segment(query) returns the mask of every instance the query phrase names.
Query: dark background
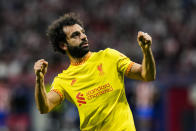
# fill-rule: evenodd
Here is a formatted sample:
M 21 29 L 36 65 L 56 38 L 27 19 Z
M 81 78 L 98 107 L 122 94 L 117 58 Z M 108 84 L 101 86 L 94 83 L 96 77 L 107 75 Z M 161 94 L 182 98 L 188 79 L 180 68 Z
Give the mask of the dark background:
M 139 81 L 125 79 L 127 98 L 131 107 L 136 125 L 138 131 L 196 131 L 196 71 L 196 0 L 46 0 L 1 0 L 0 3 L 0 131 L 79 131 L 79 121 L 77 111 L 75 107 L 66 101 L 57 109 L 53 112 L 46 115 L 40 115 L 35 106 L 34 95 L 34 83 L 35 79 L 33 67 L 35 61 L 41 58 L 46 59 L 49 63 L 49 67 L 45 81 L 48 85 L 48 90 L 55 75 L 61 72 L 62 69 L 66 69 L 69 64 L 67 56 L 60 55 L 54 52 L 45 35 L 48 25 L 65 13 L 70 12 L 78 13 L 84 23 L 89 41 L 91 51 L 97 51 L 108 47 L 116 49 L 123 53 L 133 61 L 141 63 L 142 59 L 142 53 L 136 41 L 138 31 L 143 31 L 149 33 L 153 38 L 152 49 L 156 61 L 157 71 L 157 77 L 155 81 L 150 83 L 143 83 Z

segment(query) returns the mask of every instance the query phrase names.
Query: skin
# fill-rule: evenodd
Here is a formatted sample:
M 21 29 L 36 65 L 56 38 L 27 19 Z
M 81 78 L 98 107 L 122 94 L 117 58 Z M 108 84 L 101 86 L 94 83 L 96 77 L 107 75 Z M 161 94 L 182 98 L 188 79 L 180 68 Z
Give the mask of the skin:
M 35 99 L 37 107 L 41 114 L 43 114 L 49 112 L 56 106 L 60 103 L 61 99 L 59 95 L 55 92 L 51 92 L 47 93 L 46 92 L 44 84 L 44 75 L 46 74 L 48 65 L 48 61 L 47 63 L 44 59 L 42 59 L 35 62 L 34 66 L 34 70 L 36 75 L 35 92 Z
M 141 48 L 143 55 L 142 65 L 141 65 L 137 63 L 133 64 L 130 71 L 129 72 L 126 76 L 129 78 L 138 80 L 147 81 L 151 81 L 155 80 L 156 74 L 156 70 L 155 63 L 151 48 L 152 43 L 152 39 L 151 36 L 146 33 L 139 31 L 138 34 L 137 39 L 138 43 Z
M 72 46 L 79 46 L 83 39 L 86 39 L 87 41 L 86 46 L 88 46 L 88 41 L 87 37 L 85 33 L 85 31 L 80 25 L 76 24 L 75 25 L 69 26 L 67 26 L 63 27 L 63 30 L 67 37 L 66 38 L 67 42 Z M 84 59 L 78 59 L 71 56 L 67 48 L 67 44 L 63 43 L 60 43 L 60 47 L 64 50 L 65 50 L 71 62 L 80 62 Z
M 139 80 L 147 81 L 151 81 L 155 79 L 156 72 L 154 59 L 152 53 L 151 49 L 152 39 L 147 33 L 142 32 L 138 32 L 137 40 L 140 47 L 141 47 L 143 54 L 143 58 L 142 65 L 137 63 L 133 64 L 133 65 L 127 75 L 128 78 Z M 44 76 L 47 72 L 48 62 L 43 59 L 37 61 L 34 65 L 34 69 L 36 77 L 35 90 L 35 99 L 37 107 L 39 110 L 41 114 L 50 112 L 54 107 L 61 103 L 61 98 L 57 93 L 52 91 L 48 93 L 47 94 L 45 89 L 44 82 Z M 76 24 L 75 25 L 62 27 L 64 28 L 63 29 L 64 33 L 66 33 L 67 37 L 66 39 L 69 44 L 73 46 L 79 46 L 83 39 L 87 39 L 87 37 L 84 30 L 80 25 Z M 75 58 L 71 56 L 67 48 L 67 44 L 63 43 L 60 43 L 59 45 L 61 49 L 65 50 L 71 62 L 80 62 L 84 59 L 82 58 Z M 88 47 L 88 42 L 84 45 Z M 90 53 L 92 52 L 87 52 Z

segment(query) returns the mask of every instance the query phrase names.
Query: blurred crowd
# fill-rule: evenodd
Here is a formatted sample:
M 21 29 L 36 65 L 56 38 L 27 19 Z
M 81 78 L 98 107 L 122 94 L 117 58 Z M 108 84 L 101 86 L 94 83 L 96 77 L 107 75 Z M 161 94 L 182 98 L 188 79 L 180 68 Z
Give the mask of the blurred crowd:
M 168 95 L 179 97 L 184 96 L 186 100 L 187 106 L 183 108 L 181 115 L 183 125 L 180 129 L 183 131 L 191 131 L 195 129 L 196 117 L 193 117 L 191 122 L 187 123 L 185 120 L 191 118 L 189 113 L 196 113 L 192 107 L 196 106 L 196 85 L 194 87 L 196 75 L 196 23 L 196 0 L 99 0 L 10 0 L 1 0 L 0 3 L 0 130 L 5 131 L 9 130 L 14 131 L 50 131 L 54 130 L 63 131 L 79 130 L 79 120 L 76 108 L 71 104 L 66 102 L 53 112 L 46 115 L 40 115 L 35 107 L 34 96 L 34 79 L 35 79 L 33 67 L 35 61 L 41 58 L 46 59 L 49 63 L 49 67 L 45 82 L 51 84 L 54 76 L 61 72 L 62 69 L 66 69 L 69 64 L 67 56 L 60 55 L 54 52 L 46 36 L 47 27 L 56 19 L 68 12 L 74 12 L 80 15 L 85 27 L 91 50 L 96 51 L 110 47 L 118 50 L 136 62 L 141 63 L 142 59 L 142 53 L 137 43 L 137 34 L 139 30 L 149 33 L 153 38 L 152 48 L 157 67 L 157 80 L 152 83 L 141 83 L 138 81 L 126 80 L 126 87 L 127 97 L 135 118 L 136 126 L 139 131 L 163 131 L 173 129 L 177 131 L 179 124 L 174 127 L 170 126 L 172 122 L 168 123 L 165 116 L 171 110 L 169 106 L 173 98 Z M 183 90 L 182 95 L 178 95 L 176 92 L 182 93 L 178 90 Z

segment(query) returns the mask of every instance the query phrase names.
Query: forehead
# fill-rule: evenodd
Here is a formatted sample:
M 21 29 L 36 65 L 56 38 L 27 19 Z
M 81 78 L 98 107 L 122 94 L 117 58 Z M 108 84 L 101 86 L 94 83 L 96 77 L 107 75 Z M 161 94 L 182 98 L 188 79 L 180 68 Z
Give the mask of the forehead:
M 79 25 L 77 24 L 73 24 L 75 25 L 65 26 L 64 25 L 63 30 L 65 34 L 69 37 L 70 37 L 72 33 L 76 31 L 80 31 L 84 29 Z

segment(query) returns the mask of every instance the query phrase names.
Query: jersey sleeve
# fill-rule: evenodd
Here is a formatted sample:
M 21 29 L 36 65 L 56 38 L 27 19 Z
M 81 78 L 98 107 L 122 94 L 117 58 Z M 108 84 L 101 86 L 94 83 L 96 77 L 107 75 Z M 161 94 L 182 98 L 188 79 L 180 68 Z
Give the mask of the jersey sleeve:
M 129 58 L 120 52 L 114 49 L 112 49 L 108 48 L 108 52 L 111 56 L 113 60 L 114 59 L 115 62 L 117 66 L 117 70 L 122 73 L 125 74 L 127 74 L 130 70 L 132 66 L 134 63 L 134 62 L 129 59 Z
M 62 102 L 65 98 L 65 91 L 62 85 L 61 84 L 61 79 L 57 77 L 56 77 L 53 82 L 51 86 L 50 93 L 52 91 L 57 93 L 61 98 L 61 100 Z

